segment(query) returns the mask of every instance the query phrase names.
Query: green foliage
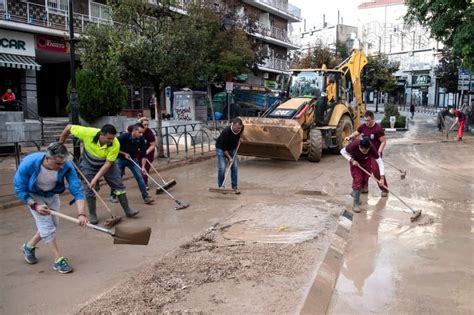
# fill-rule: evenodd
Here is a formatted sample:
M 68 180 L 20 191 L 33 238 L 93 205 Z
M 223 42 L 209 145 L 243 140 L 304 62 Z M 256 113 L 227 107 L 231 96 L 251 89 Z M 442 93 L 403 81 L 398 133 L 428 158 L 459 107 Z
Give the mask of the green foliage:
M 399 68 L 399 63 L 391 62 L 389 61 L 387 56 L 382 54 L 383 55 L 369 56 L 367 65 L 365 66 L 364 79 L 368 85 L 380 92 L 390 92 L 394 90 L 397 86 L 397 81 L 393 75 Z
M 195 63 L 197 67 L 196 72 L 209 83 L 223 82 L 226 78 L 232 77 L 245 72 L 257 62 L 258 57 L 241 25 L 235 21 L 238 20 L 227 13 L 226 17 L 217 15 L 212 9 L 203 3 L 196 2 L 188 6 L 188 13 L 187 26 L 195 41 L 193 45 L 194 49 L 200 52 Z M 222 25 L 225 18 L 232 26 L 227 31 Z
M 445 49 L 442 53 L 442 57 L 439 62 L 439 65 L 435 69 L 435 74 L 438 79 L 440 86 L 446 89 L 448 93 L 457 93 L 458 71 L 458 67 L 460 64 L 460 60 L 454 54 L 451 49 Z
M 127 102 L 127 88 L 123 85 L 117 79 L 101 77 L 90 71 L 77 69 L 76 74 L 76 82 L 78 94 L 78 110 L 81 117 L 85 120 L 90 123 L 94 122 L 98 118 L 104 116 L 113 116 L 119 113 Z M 69 97 L 71 87 L 69 83 L 68 90 L 68 95 Z M 68 104 L 68 112 L 70 109 L 70 104 Z
M 388 104 L 384 106 L 384 113 L 386 117 L 392 116 L 396 116 L 396 117 L 400 116 L 400 114 L 398 110 L 398 106 L 394 104 Z
M 390 128 L 390 116 L 395 116 L 396 118 L 395 128 L 405 128 L 406 124 L 406 117 L 400 114 L 398 110 L 398 106 L 395 104 L 386 104 L 384 107 L 384 117 L 381 122 L 382 127 L 385 128 Z
M 349 57 L 351 52 L 345 43 L 339 41 L 336 45 L 336 49 L 337 53 L 332 49 L 326 46 L 316 46 L 303 53 L 296 54 L 293 68 L 302 69 L 317 68 L 321 68 L 323 64 L 329 69 L 333 69 L 337 67 L 342 61 Z
M 402 115 L 401 115 L 396 118 L 395 127 L 396 128 L 405 128 L 406 126 L 406 117 Z M 389 116 L 384 116 L 384 117 L 381 122 L 381 126 L 384 128 L 388 128 L 392 127 L 390 125 Z
M 474 41 L 474 8 L 472 1 L 464 0 L 433 0 L 429 1 L 421 0 L 406 0 L 407 12 L 405 16 L 405 21 L 410 25 L 417 23 L 429 29 L 433 37 L 442 42 L 449 48 L 453 48 L 454 54 L 462 58 L 462 66 L 474 71 L 474 49 L 472 44 Z
M 152 84 L 157 94 L 166 86 L 172 85 L 183 86 L 191 86 L 197 84 L 200 78 L 210 82 L 222 81 L 226 77 L 245 72 L 245 68 L 253 63 L 255 55 L 244 31 L 236 26 L 227 31 L 222 28 L 221 17 L 217 15 L 203 2 L 196 2 L 188 6 L 186 15 L 174 12 L 169 7 L 175 1 L 160 1 L 160 5 L 154 5 L 142 0 L 109 0 L 108 4 L 112 7 L 114 26 L 88 29 L 81 46 L 84 56 L 84 67 L 99 73 L 105 72 L 116 74 L 125 82 L 137 85 Z

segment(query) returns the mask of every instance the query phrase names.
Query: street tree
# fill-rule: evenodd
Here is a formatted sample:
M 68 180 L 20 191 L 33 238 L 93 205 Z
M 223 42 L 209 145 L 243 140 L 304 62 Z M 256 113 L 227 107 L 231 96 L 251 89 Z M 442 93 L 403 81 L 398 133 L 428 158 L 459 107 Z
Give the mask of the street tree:
M 231 80 L 235 76 L 246 72 L 254 66 L 258 61 L 258 50 L 254 49 L 244 29 L 247 25 L 239 23 L 237 18 L 229 11 L 224 15 L 215 13 L 210 7 L 204 3 L 197 2 L 188 6 L 188 21 L 190 29 L 194 31 L 193 36 L 199 39 L 196 49 L 201 55 L 197 58 L 200 62 L 199 67 L 196 71 L 202 81 L 206 81 L 209 101 L 211 106 L 213 122 L 215 122 L 211 89 L 213 84 L 222 83 L 227 80 Z
M 406 23 L 410 25 L 417 23 L 429 29 L 433 37 L 448 47 L 453 49 L 454 54 L 462 59 L 462 66 L 469 69 L 474 72 L 474 48 L 472 44 L 474 41 L 474 6 L 470 0 L 433 0 L 429 1 L 421 0 L 406 0 L 407 12 L 404 18 Z
M 368 85 L 378 92 L 378 94 L 390 92 L 394 90 L 397 86 L 397 81 L 393 75 L 399 68 L 399 62 L 391 62 L 386 55 L 382 54 L 381 55 L 369 56 L 367 65 L 365 66 L 365 70 L 363 75 L 363 79 L 366 85 Z M 378 112 L 379 97 L 377 97 L 376 102 L 376 112 Z
M 152 85 L 158 101 L 165 87 L 170 86 L 194 86 L 201 79 L 213 84 L 228 75 L 235 75 L 242 72 L 243 68 L 252 62 L 253 53 L 244 32 L 235 26 L 227 30 L 223 29 L 221 20 L 210 8 L 200 2 L 189 4 L 186 15 L 177 13 L 171 8 L 173 1 L 160 1 L 160 5 L 155 5 L 143 0 L 108 0 L 112 8 L 113 25 L 88 30 L 81 45 L 84 56 L 84 67 L 99 72 L 110 72 L 116 74 L 125 82 L 137 85 Z M 155 107 L 160 155 L 163 155 L 161 131 L 161 106 L 157 101 Z
M 306 68 L 321 68 L 323 64 L 329 69 L 333 69 L 337 66 L 350 55 L 350 51 L 348 47 L 344 42 L 338 41 L 335 46 L 335 50 L 329 47 L 321 45 L 316 45 L 305 52 L 296 54 L 294 62 L 295 68 L 303 69 Z
M 92 123 L 99 118 L 103 116 L 114 116 L 121 111 L 127 102 L 127 89 L 121 82 L 119 78 L 110 73 L 106 74 L 98 74 L 89 70 L 83 69 L 76 69 L 77 90 L 78 94 L 82 96 L 78 100 L 78 110 L 81 118 L 87 122 Z M 68 95 L 70 95 L 71 83 L 68 86 Z M 70 110 L 70 103 L 66 109 Z
M 340 62 L 340 58 L 336 58 L 335 53 L 329 47 L 325 46 L 319 46 L 319 45 L 309 49 L 305 52 L 299 55 L 295 61 L 296 68 L 302 69 L 307 68 L 321 68 L 324 63 L 327 68 L 331 69 L 337 66 Z
M 445 88 L 447 93 L 457 93 L 458 73 L 458 67 L 460 64 L 459 58 L 454 55 L 452 49 L 444 49 L 442 52 L 442 56 L 437 67 L 435 69 L 435 74 L 441 87 Z

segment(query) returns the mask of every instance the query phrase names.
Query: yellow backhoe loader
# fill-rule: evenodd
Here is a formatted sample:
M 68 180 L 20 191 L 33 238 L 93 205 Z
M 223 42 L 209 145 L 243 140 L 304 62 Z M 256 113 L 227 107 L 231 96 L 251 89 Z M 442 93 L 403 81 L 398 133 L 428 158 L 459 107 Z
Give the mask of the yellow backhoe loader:
M 360 124 L 360 118 L 365 112 L 365 105 L 362 100 L 361 81 L 361 73 L 363 68 L 367 63 L 367 58 L 360 50 L 354 50 L 349 58 L 344 61 L 335 69 L 326 69 L 324 65 L 321 69 L 302 69 L 292 70 L 288 93 L 289 99 L 282 103 L 265 111 L 262 117 L 242 117 L 245 127 L 239 151 L 239 155 L 263 157 L 288 160 L 297 160 L 305 153 L 309 161 L 319 162 L 324 148 L 336 153 L 345 145 L 344 138 L 350 135 Z M 352 95 L 356 98 L 353 106 L 349 104 Z

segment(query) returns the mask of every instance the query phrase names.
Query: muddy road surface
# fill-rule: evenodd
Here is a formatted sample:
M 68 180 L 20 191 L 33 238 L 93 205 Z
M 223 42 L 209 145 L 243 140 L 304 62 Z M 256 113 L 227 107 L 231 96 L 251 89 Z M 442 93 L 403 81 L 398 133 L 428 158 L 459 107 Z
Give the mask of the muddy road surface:
M 212 160 L 162 172 L 166 178 L 176 178 L 178 184 L 170 190 L 180 200 L 192 205 L 183 211 L 174 211 L 174 202 L 164 195 L 158 195 L 154 206 L 143 205 L 133 179 L 126 182 L 131 202 L 142 213 L 138 219 L 124 219 L 123 225 L 147 225 L 153 228 L 149 246 L 112 245 L 112 239 L 106 235 L 79 228 L 62 220 L 57 236 L 61 251 L 70 261 L 75 270 L 72 274 L 62 275 L 52 270 L 48 248 L 40 243 L 37 253 L 39 264 L 26 265 L 19 246 L 34 233 L 33 221 L 22 206 L 0 212 L 1 257 L 0 292 L 0 314 L 45 313 L 49 314 L 110 312 L 115 313 L 199 312 L 208 313 L 296 314 L 300 311 L 333 236 L 340 213 L 351 206 L 350 179 L 347 162 L 340 156 L 326 154 L 320 163 L 280 161 L 242 157 L 239 166 L 239 185 L 242 195 L 222 195 L 208 192 L 208 188 L 216 186 L 216 161 Z M 468 135 L 463 142 L 443 142 L 445 138 L 435 132 L 434 118 L 427 116 L 418 120 L 406 134 L 390 135 L 385 158 L 399 167 L 407 170 L 406 180 L 401 180 L 399 171 L 387 167 L 387 177 L 390 188 L 424 214 L 418 223 L 410 223 L 408 210 L 394 197 L 382 198 L 376 186 L 371 183 L 369 194 L 364 196 L 363 213 L 354 215 L 351 240 L 343 259 L 344 263 L 328 311 L 334 314 L 369 313 L 417 313 L 421 311 L 440 313 L 448 309 L 462 312 L 472 310 L 473 256 L 472 220 L 473 200 L 473 170 L 474 138 Z M 63 212 L 74 215 L 74 208 L 67 206 L 69 196 L 63 196 Z M 102 222 L 107 216 L 105 210 L 98 208 Z M 114 212 L 122 214 L 117 204 L 110 204 Z M 106 198 L 109 189 L 102 187 L 101 195 Z
M 328 313 L 336 314 L 470 314 L 474 309 L 474 241 L 473 226 L 474 194 L 474 143 L 472 135 L 465 137 L 463 142 L 456 142 L 453 135 L 449 141 L 434 128 L 434 117 L 420 115 L 404 138 L 393 140 L 387 151 L 386 160 L 391 161 L 399 167 L 407 170 L 406 180 L 401 181 L 392 174 L 389 186 L 413 208 L 423 210 L 420 220 L 411 224 L 404 221 L 406 208 L 392 196 L 385 201 L 376 198 L 371 191 L 367 200 L 367 210 L 354 217 L 351 239 Z

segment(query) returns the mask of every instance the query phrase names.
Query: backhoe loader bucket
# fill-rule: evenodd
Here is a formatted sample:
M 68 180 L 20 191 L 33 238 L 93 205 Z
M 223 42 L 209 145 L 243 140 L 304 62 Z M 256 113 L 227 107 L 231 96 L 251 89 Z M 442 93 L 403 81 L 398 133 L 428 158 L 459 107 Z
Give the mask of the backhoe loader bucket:
M 303 146 L 303 131 L 300 124 L 296 120 L 290 119 L 266 118 L 243 117 L 244 131 L 241 137 L 241 144 L 238 153 L 239 155 L 252 156 L 288 160 L 298 160 L 302 152 Z

